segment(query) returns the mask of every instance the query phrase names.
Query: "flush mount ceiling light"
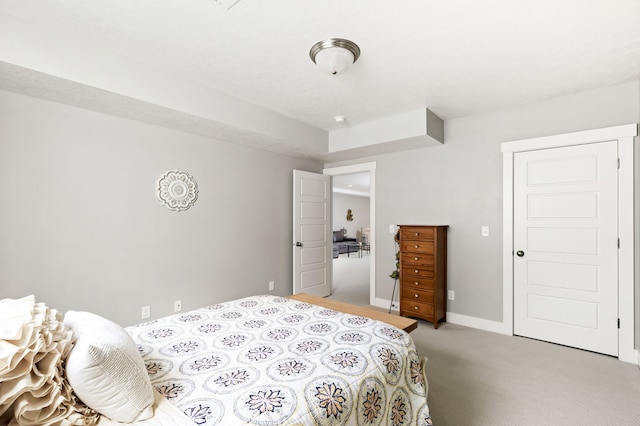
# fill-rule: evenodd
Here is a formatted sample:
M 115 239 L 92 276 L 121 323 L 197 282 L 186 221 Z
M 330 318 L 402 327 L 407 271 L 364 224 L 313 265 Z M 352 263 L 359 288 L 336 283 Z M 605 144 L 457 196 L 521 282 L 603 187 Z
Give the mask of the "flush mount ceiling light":
M 332 38 L 317 42 L 312 47 L 309 53 L 311 60 L 320 67 L 323 72 L 334 75 L 340 74 L 346 71 L 360 56 L 360 49 L 356 44 L 349 40 L 337 38 Z

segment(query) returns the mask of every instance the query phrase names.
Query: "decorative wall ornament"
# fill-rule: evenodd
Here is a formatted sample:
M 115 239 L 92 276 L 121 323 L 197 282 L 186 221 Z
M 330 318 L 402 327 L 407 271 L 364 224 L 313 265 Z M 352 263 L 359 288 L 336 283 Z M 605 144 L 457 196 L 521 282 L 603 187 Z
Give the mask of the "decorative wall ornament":
M 177 169 L 168 171 L 158 180 L 158 198 L 168 209 L 179 212 L 190 208 L 197 200 L 198 190 L 197 184 L 191 175 L 183 171 Z
M 348 209 L 346 218 L 348 222 L 349 221 L 353 221 L 353 217 L 352 210 L 350 209 Z

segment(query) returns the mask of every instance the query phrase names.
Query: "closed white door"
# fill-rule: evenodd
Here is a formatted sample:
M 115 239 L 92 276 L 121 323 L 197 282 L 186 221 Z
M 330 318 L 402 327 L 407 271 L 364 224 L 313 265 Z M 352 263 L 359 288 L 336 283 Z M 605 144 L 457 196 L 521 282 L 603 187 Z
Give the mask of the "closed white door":
M 618 352 L 618 271 L 617 185 L 618 165 L 617 141 L 516 153 L 514 160 L 514 334 L 616 356 Z
M 296 170 L 294 170 L 293 219 L 293 293 L 296 294 L 301 292 L 323 297 L 330 295 L 331 291 L 332 263 L 332 249 L 333 243 L 330 225 L 331 201 L 331 176 Z

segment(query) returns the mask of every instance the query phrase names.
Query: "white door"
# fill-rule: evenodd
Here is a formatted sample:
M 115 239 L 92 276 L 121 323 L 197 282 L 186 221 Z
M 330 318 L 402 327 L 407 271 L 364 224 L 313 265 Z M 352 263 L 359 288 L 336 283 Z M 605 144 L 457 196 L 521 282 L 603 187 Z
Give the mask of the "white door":
M 302 171 L 294 169 L 293 220 L 293 293 L 296 294 L 301 292 L 323 297 L 330 295 L 331 291 L 332 263 L 332 248 L 333 244 L 330 224 L 331 202 L 331 180 L 330 176 Z
M 515 153 L 514 161 L 514 334 L 616 356 L 618 352 L 618 275 L 617 184 L 618 166 L 617 141 Z

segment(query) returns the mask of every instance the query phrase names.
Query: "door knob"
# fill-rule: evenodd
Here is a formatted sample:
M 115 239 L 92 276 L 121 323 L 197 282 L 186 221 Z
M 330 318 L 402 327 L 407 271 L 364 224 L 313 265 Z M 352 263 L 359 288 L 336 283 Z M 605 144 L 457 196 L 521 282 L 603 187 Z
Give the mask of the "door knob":
M 525 253 L 523 252 L 525 251 L 520 250 L 516 252 L 517 256 L 519 257 L 523 257 Z
M 297 247 L 301 247 L 304 245 L 300 242 L 296 242 L 295 245 Z

